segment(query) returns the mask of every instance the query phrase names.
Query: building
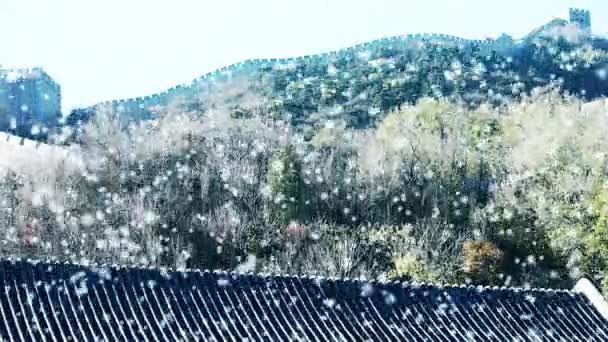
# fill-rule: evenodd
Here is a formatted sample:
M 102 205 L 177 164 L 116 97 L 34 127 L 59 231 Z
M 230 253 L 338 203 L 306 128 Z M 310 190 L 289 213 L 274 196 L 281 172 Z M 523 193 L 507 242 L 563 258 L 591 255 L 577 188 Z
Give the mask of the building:
M 37 138 L 43 138 L 56 128 L 59 119 L 61 115 L 61 92 L 60 87 L 41 67 L 31 69 L 0 69 L 0 131 L 10 132 L 22 137 Z
M 356 280 L 200 271 L 174 271 L 149 268 L 133 268 L 113 266 L 87 266 L 67 263 L 0 260 L 0 338 L 9 341 L 319 341 L 608 341 L 608 325 L 606 303 L 589 281 L 582 279 L 573 290 L 562 290 L 459 286 L 444 286 L 398 282 L 369 282 Z
M 569 8 L 569 19 L 570 23 L 576 24 L 580 26 L 581 28 L 591 34 L 591 15 L 590 11 L 581 9 Z

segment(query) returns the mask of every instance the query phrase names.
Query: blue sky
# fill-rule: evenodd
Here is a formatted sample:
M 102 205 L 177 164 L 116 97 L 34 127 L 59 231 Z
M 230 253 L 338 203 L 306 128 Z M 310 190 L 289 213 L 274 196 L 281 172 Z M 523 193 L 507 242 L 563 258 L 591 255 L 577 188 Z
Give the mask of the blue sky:
M 42 66 L 62 85 L 64 109 L 93 104 L 102 100 L 148 95 L 191 80 L 213 69 L 249 58 L 284 57 L 330 51 L 380 37 L 412 33 L 444 33 L 469 38 L 497 37 L 503 31 L 518 38 L 555 17 L 567 18 L 569 6 L 592 10 L 592 25 L 595 33 L 608 34 L 608 0 L 422 0 L 308 0 L 300 1 L 278 0 L 170 0 L 0 0 L 0 65 L 4 67 Z

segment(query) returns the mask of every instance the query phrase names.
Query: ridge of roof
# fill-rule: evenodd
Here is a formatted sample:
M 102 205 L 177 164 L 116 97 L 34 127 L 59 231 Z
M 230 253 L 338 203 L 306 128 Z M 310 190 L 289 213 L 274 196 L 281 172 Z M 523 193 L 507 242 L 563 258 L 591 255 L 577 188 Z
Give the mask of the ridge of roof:
M 295 279 L 305 279 L 317 281 L 340 281 L 358 284 L 385 285 L 398 285 L 404 288 L 432 287 L 440 290 L 449 289 L 474 290 L 480 292 L 489 291 L 528 292 L 555 293 L 583 294 L 597 307 L 594 301 L 598 301 L 597 296 L 604 302 L 602 308 L 597 308 L 608 321 L 608 304 L 589 280 L 582 278 L 573 289 L 532 287 L 478 285 L 470 284 L 450 284 L 426 282 L 356 278 L 343 278 L 330 276 L 266 273 L 246 272 L 230 270 L 215 270 L 191 268 L 178 268 L 144 265 L 130 265 L 111 263 L 81 262 L 53 259 L 38 259 L 14 257 L 8 257 L 0 259 L 0 261 L 5 260 L 13 262 L 26 262 L 30 264 L 46 264 L 58 266 L 65 265 L 72 265 L 86 268 L 93 272 L 99 268 L 107 268 L 115 270 L 141 270 L 158 271 L 162 273 L 178 273 L 183 274 L 187 273 L 210 274 L 227 277 L 238 277 L 253 276 L 266 279 L 270 278 Z M 588 284 L 594 289 L 591 291 Z
M 580 293 L 586 296 L 600 314 L 608 321 L 608 303 L 595 286 L 589 279 L 585 278 L 581 278 L 576 284 L 572 291 Z

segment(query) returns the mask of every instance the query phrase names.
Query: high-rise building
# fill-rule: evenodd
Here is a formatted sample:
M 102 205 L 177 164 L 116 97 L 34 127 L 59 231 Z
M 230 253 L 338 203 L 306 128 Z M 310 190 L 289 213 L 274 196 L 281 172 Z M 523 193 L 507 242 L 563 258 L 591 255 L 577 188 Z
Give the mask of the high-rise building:
M 47 136 L 49 132 L 55 129 L 61 114 L 61 94 L 60 87 L 41 67 L 31 69 L 0 69 L 0 131 L 6 131 L 23 137 L 36 138 L 42 138 Z

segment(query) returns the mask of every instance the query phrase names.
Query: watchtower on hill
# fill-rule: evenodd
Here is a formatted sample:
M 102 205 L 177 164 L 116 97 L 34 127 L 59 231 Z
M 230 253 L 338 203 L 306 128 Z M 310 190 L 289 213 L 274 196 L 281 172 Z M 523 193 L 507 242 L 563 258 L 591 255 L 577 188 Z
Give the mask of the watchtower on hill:
M 569 19 L 570 23 L 576 24 L 586 31 L 590 33 L 591 31 L 591 14 L 589 10 L 570 8 L 569 11 Z

